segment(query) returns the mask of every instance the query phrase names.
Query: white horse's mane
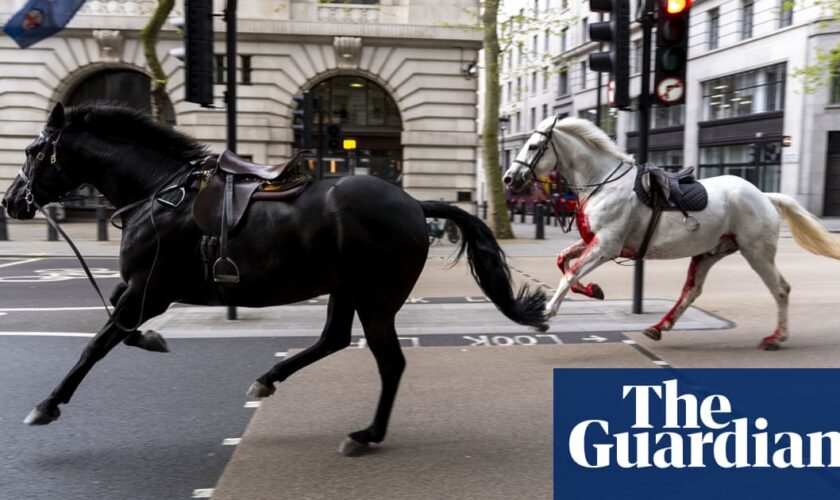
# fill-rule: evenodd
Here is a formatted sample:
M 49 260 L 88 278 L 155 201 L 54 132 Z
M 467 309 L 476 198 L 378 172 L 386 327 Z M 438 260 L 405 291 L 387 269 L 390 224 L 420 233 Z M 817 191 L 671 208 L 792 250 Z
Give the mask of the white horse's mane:
M 556 128 L 571 135 L 576 136 L 590 146 L 616 158 L 616 159 L 634 164 L 634 157 L 621 150 L 609 137 L 609 136 L 591 122 L 584 119 L 572 117 L 566 117 L 557 122 Z

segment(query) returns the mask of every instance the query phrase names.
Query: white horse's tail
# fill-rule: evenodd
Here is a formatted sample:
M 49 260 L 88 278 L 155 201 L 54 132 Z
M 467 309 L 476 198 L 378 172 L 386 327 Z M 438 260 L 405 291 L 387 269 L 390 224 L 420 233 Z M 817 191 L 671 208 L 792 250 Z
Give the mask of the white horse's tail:
M 840 237 L 829 233 L 819 220 L 802 207 L 793 197 L 779 193 L 764 193 L 769 199 L 787 222 L 795 241 L 805 249 L 817 255 L 840 259 Z

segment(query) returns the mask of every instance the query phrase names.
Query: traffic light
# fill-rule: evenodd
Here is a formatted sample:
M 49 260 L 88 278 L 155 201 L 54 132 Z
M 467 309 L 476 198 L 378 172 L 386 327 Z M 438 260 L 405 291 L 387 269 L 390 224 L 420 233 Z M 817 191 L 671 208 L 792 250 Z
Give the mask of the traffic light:
M 214 101 L 213 96 L 213 0 L 185 0 L 185 18 L 173 18 L 169 22 L 184 31 L 184 48 L 171 49 L 170 53 L 185 64 L 185 100 L 207 107 L 211 107 Z
M 686 73 L 688 49 L 688 35 L 691 0 L 659 0 L 656 45 L 654 90 L 659 104 L 667 106 L 683 103 L 685 99 L 686 83 Z
M 589 25 L 590 40 L 609 43 L 609 51 L 593 53 L 589 55 L 589 68 L 594 71 L 611 73 L 614 83 L 614 93 L 613 106 L 619 108 L 629 107 L 630 103 L 629 89 L 630 31 L 630 13 L 629 0 L 590 0 L 590 11 L 601 13 L 609 13 L 610 17 L 608 21 L 593 23 Z
M 327 150 L 332 151 L 341 151 L 343 141 L 341 124 L 334 123 L 327 126 Z
M 297 109 L 293 113 L 293 120 L 292 129 L 298 132 L 301 138 L 300 143 L 301 149 L 308 149 L 312 147 L 313 126 L 315 110 L 315 103 L 309 91 L 305 91 L 301 94 L 296 95 L 292 98 L 298 103 Z

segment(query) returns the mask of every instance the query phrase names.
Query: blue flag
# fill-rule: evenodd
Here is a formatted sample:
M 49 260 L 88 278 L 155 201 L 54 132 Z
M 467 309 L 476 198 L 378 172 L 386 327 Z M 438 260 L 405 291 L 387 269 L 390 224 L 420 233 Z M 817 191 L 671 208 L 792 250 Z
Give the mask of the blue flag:
M 3 29 L 21 48 L 26 48 L 62 30 L 69 22 L 84 2 L 84 0 L 29 0 L 24 7 L 11 17 Z

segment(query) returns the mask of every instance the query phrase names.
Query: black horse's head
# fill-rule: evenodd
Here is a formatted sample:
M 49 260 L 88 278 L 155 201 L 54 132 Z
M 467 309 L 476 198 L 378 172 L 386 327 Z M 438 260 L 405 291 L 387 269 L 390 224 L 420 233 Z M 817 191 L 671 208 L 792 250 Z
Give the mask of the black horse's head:
M 62 195 L 77 188 L 82 182 L 72 180 L 60 162 L 61 136 L 66 126 L 63 106 L 59 103 L 53 109 L 45 127 L 36 139 L 25 149 L 26 157 L 19 173 L 7 190 L 2 202 L 11 217 L 18 219 L 30 219 L 34 216 L 37 207 L 60 199 Z

